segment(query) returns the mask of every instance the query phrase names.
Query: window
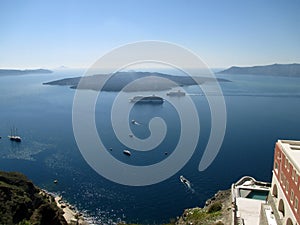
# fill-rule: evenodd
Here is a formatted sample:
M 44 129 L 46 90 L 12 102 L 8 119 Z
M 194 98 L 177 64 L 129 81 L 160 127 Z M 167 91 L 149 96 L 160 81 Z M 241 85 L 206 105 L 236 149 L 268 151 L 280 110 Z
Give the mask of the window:
M 287 169 L 288 173 L 290 169 L 290 164 L 288 160 L 287 162 Z
M 291 191 L 290 202 L 293 203 L 294 199 L 294 192 L 292 188 Z
M 295 172 L 296 172 L 293 168 L 292 173 L 292 180 L 296 179 L 295 178 Z
M 278 172 L 278 164 L 279 163 L 275 162 L 275 170 L 277 174 Z
M 290 182 L 286 181 L 286 191 L 287 195 L 289 191 L 289 183 Z
M 296 172 L 295 177 L 295 182 L 297 186 L 298 183 L 298 174 Z
M 285 160 L 285 164 L 284 165 L 286 169 L 288 162 L 287 158 L 286 157 Z
M 296 196 L 294 206 L 296 212 L 298 212 L 298 198 Z
M 284 175 L 281 177 L 283 177 L 282 181 L 284 189 L 286 186 L 286 179 Z
M 278 150 L 277 157 L 278 158 L 276 159 L 281 160 L 281 154 Z

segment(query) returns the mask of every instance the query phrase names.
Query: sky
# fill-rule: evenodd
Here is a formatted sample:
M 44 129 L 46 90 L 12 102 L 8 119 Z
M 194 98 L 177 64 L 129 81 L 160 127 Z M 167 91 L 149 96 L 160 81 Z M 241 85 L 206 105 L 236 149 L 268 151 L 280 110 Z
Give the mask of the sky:
M 134 42 L 148 40 L 156 40 L 170 42 L 184 47 L 195 53 L 211 68 L 224 68 L 232 66 L 243 66 L 260 65 L 276 63 L 300 63 L 300 0 L 274 0 L 270 1 L 258 0 L 245 1 L 235 0 L 181 0 L 125 0 L 121 1 L 83 0 L 74 1 L 62 0 L 0 0 L 0 68 L 54 68 L 65 66 L 71 68 L 85 68 L 90 66 L 104 54 L 122 45 Z

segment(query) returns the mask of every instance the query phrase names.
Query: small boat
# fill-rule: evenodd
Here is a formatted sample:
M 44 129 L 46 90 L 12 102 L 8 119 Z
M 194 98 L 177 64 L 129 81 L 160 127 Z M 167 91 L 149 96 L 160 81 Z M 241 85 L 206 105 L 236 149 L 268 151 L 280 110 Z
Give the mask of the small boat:
M 189 180 L 187 180 L 182 174 L 180 177 L 180 181 L 184 184 L 189 188 L 191 188 L 191 184 Z
M 130 102 L 136 103 L 140 103 L 161 104 L 164 102 L 164 99 L 158 96 L 153 95 L 151 96 L 134 96 L 134 97 L 130 99 Z
M 129 137 L 132 138 L 133 138 L 133 134 L 129 134 Z
M 140 123 L 133 119 L 132 121 L 131 119 L 131 123 L 134 125 L 142 125 Z
M 58 180 L 54 180 L 53 183 L 56 184 L 58 183 Z
M 11 141 L 20 142 L 21 142 L 21 137 L 19 136 L 8 136 Z
M 22 140 L 20 136 L 17 135 L 17 130 L 18 129 L 15 128 L 11 129 L 11 135 L 8 136 L 8 137 L 11 141 L 20 142 L 22 141 L 20 140 Z
M 131 156 L 131 152 L 128 150 L 124 150 L 123 153 L 128 156 Z

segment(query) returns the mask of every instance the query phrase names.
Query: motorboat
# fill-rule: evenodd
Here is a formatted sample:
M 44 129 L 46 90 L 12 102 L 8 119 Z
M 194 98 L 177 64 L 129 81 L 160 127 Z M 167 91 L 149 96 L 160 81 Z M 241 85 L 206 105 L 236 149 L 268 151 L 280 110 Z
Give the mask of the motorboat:
M 191 184 L 189 180 L 187 179 L 182 175 L 180 177 L 180 181 L 184 184 L 189 188 L 191 188 Z
M 131 156 L 131 152 L 128 150 L 124 150 L 123 153 L 128 156 Z

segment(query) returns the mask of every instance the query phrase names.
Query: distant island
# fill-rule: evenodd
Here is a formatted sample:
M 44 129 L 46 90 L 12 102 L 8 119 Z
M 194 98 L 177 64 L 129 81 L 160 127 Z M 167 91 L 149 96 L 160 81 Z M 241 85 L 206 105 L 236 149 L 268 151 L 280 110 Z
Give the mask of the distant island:
M 178 76 L 172 75 L 155 72 L 132 72 L 118 72 L 112 75 L 108 81 L 109 75 L 96 75 L 84 77 L 67 78 L 49 82 L 42 84 L 47 85 L 55 85 L 68 86 L 75 89 L 86 89 L 99 91 L 100 86 L 104 85 L 102 89 L 104 91 L 110 91 L 115 92 L 123 90 L 128 92 L 141 91 L 157 91 L 168 90 L 176 86 L 186 86 L 197 85 L 196 81 L 201 84 L 207 82 L 216 82 L 216 80 L 212 78 L 206 77 L 200 77 Z M 225 79 L 217 79 L 218 82 L 230 82 L 229 80 Z M 173 81 L 175 83 L 170 83 L 169 81 Z M 124 87 L 128 84 L 131 84 L 126 87 Z M 133 82 L 133 84 L 129 83 Z
M 15 76 L 19 75 L 34 74 L 48 74 L 53 72 L 53 71 L 45 69 L 27 69 L 23 70 L 11 69 L 0 69 L 0 76 Z
M 220 74 L 237 74 L 262 75 L 277 76 L 296 77 L 300 77 L 300 64 L 295 63 L 293 64 L 276 64 L 260 66 L 244 67 L 239 67 L 235 66 L 231 67 L 228 69 L 218 72 Z

